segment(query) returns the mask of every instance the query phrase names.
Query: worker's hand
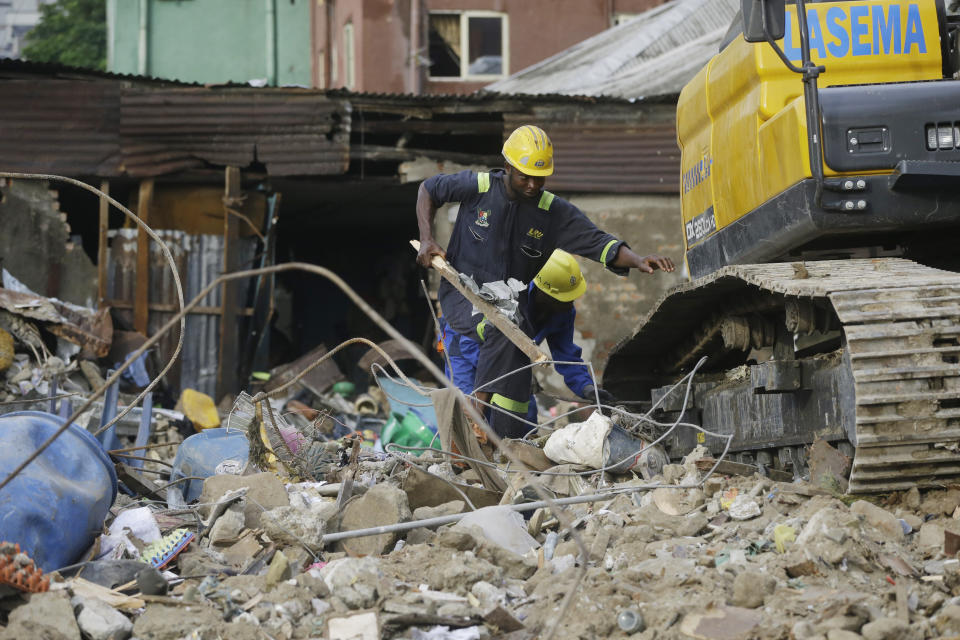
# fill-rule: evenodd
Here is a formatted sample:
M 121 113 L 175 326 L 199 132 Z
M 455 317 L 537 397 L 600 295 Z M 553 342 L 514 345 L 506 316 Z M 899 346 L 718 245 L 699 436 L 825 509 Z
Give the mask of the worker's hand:
M 427 240 L 421 240 L 420 248 L 417 255 L 417 263 L 426 268 L 430 268 L 433 255 L 438 255 L 445 259 L 445 250 L 431 238 Z
M 658 269 L 667 272 L 673 272 L 675 268 L 672 260 L 668 257 L 653 254 L 640 258 L 640 264 L 637 268 L 646 273 L 652 273 Z
M 587 385 L 583 390 L 582 397 L 592 404 L 596 402 L 596 396 L 599 395 L 600 403 L 606 405 L 613 406 L 617 403 L 617 399 L 609 392 L 601 388 L 597 389 L 595 394 L 595 389 L 594 385 Z

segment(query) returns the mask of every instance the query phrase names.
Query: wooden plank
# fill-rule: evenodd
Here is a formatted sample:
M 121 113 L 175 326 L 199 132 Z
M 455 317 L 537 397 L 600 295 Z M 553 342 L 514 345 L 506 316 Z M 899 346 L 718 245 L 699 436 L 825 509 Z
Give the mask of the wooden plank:
M 105 196 L 100 196 L 99 203 L 99 224 L 98 247 L 98 307 L 103 308 L 105 302 L 107 297 L 107 282 L 108 278 L 107 269 L 107 253 L 109 218 L 109 203 Z M 101 182 L 101 191 L 109 196 L 109 181 L 105 180 Z
M 740 463 L 723 459 L 716 468 L 715 473 L 723 475 L 750 476 L 761 471 L 756 465 Z M 765 470 L 768 477 L 775 482 L 789 482 L 793 480 L 793 475 L 787 472 L 766 467 Z M 701 471 L 709 471 L 717 461 L 711 458 L 704 458 L 696 461 L 697 468 Z
M 440 256 L 434 256 L 431 263 L 433 267 L 481 312 L 495 326 L 516 346 L 535 363 L 550 360 L 521 329 L 514 324 L 494 306 L 481 298 L 465 287 L 460 281 L 458 272 L 454 269 Z M 420 243 L 416 239 L 409 242 L 419 252 Z
M 221 311 L 217 399 L 235 392 L 238 386 L 237 365 L 238 344 L 237 311 L 239 292 L 239 282 L 228 282 L 223 284 Z M 226 213 L 226 208 L 237 208 L 241 201 L 241 177 L 239 167 L 228 167 L 225 172 L 224 209 L 224 223 L 223 227 L 224 239 L 223 273 L 237 271 L 239 264 L 239 250 L 238 243 L 240 222 L 237 217 Z
M 134 329 L 144 335 L 148 334 L 147 329 L 149 313 L 148 305 L 149 281 L 149 258 L 150 240 L 145 230 L 141 226 L 138 233 L 136 283 L 134 298 Z M 154 186 L 154 179 L 147 179 L 140 182 L 137 216 L 145 223 L 149 224 L 149 214 Z
M 200 306 L 196 306 L 188 312 L 188 315 L 220 315 L 222 312 L 222 307 Z M 180 308 L 177 304 L 167 303 L 150 303 L 147 308 L 151 311 L 155 311 L 173 313 L 179 312 Z M 121 300 L 109 299 L 105 301 L 108 306 L 118 309 L 132 309 L 133 305 L 129 302 Z M 242 316 L 251 316 L 254 308 L 248 307 L 236 309 L 236 314 Z

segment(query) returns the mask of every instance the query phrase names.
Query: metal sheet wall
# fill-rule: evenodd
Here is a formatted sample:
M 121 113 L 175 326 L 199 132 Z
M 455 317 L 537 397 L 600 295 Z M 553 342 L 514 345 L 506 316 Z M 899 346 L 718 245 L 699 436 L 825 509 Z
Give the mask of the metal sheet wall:
M 167 377 L 175 393 L 185 388 L 191 388 L 215 397 L 218 365 L 220 316 L 212 313 L 192 313 L 187 316 L 183 348 L 180 359 Z M 189 235 L 182 231 L 158 230 L 158 234 L 170 250 L 178 269 L 184 291 L 184 303 L 189 302 L 222 273 L 223 237 L 215 235 Z M 108 255 L 108 298 L 133 303 L 136 278 L 137 229 L 121 229 L 108 232 L 111 239 Z M 169 265 L 156 243 L 150 242 L 150 287 L 148 296 L 150 305 L 177 305 L 177 295 Z M 178 337 L 178 329 L 173 329 L 158 343 L 157 352 L 161 363 L 165 363 L 174 351 Z M 147 333 L 153 335 L 174 316 L 173 312 L 150 310 Z M 243 265 L 252 260 L 256 252 L 256 238 L 240 238 L 240 260 Z M 216 287 L 199 302 L 200 307 L 219 308 L 221 303 L 221 287 Z

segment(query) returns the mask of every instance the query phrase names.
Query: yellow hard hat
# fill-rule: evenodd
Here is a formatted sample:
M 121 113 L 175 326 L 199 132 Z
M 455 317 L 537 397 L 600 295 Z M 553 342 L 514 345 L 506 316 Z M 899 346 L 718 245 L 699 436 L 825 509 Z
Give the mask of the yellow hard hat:
M 546 133 L 539 127 L 531 125 L 524 125 L 514 130 L 503 145 L 502 154 L 508 163 L 526 175 L 535 176 L 548 176 L 553 174 L 553 145 Z
M 574 301 L 586 291 L 586 281 L 575 258 L 570 254 L 557 248 L 551 255 L 547 262 L 535 277 L 534 281 L 536 286 L 545 293 L 559 301 L 564 302 Z

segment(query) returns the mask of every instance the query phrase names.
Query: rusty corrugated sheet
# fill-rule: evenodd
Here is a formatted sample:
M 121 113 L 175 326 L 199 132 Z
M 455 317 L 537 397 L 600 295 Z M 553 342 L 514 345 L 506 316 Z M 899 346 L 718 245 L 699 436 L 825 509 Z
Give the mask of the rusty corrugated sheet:
M 522 124 L 536 123 L 544 128 L 550 136 L 555 148 L 555 172 L 549 179 L 549 188 L 553 191 L 572 191 L 585 192 L 678 194 L 681 152 L 677 146 L 675 128 L 672 120 L 632 125 L 621 122 L 582 122 L 573 120 L 555 121 L 538 119 L 534 116 L 509 115 L 504 118 L 504 136 Z M 638 105 L 637 120 L 643 115 Z
M 184 388 L 191 388 L 213 396 L 216 391 L 218 368 L 220 317 L 217 313 L 200 312 L 189 314 L 186 319 L 186 329 L 181 355 L 166 379 L 177 394 Z M 155 231 L 168 247 L 176 263 L 184 293 L 185 303 L 190 301 L 222 273 L 224 240 L 222 236 L 201 234 L 193 235 L 177 230 Z M 108 298 L 125 303 L 121 314 L 130 318 L 136 284 L 137 229 L 110 230 L 108 285 Z M 157 243 L 150 241 L 149 282 L 149 304 L 166 308 L 177 308 L 177 296 L 171 270 Z M 159 362 L 165 364 L 174 351 L 178 337 L 178 329 L 174 328 L 161 339 L 156 347 Z M 150 309 L 147 330 L 148 335 L 153 335 L 173 317 L 173 311 Z M 257 249 L 257 239 L 252 237 L 239 239 L 240 262 L 244 264 L 252 262 Z M 217 309 L 221 306 L 221 287 L 208 293 L 198 306 Z
M 120 83 L 103 81 L 92 82 L 56 79 L 34 79 L 10 80 L 3 80 L 0 90 L 0 168 L 11 171 L 80 175 L 113 176 L 119 174 L 120 148 L 118 131 Z
M 121 97 L 120 135 L 124 169 L 131 176 L 148 176 L 201 167 L 207 164 L 246 167 L 255 162 L 265 164 L 268 173 L 275 176 L 341 174 L 346 171 L 349 161 L 349 110 L 344 101 L 330 99 L 321 93 L 301 90 L 259 89 L 158 88 L 140 87 L 123 90 Z

